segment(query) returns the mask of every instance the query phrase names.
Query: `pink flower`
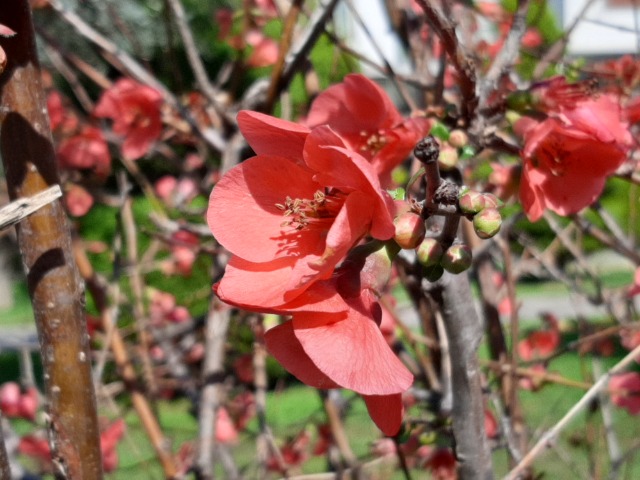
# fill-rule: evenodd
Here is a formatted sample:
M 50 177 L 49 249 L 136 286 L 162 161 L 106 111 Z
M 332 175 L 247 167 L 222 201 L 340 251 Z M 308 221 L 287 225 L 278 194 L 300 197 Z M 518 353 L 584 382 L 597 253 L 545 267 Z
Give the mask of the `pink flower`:
M 640 373 L 636 372 L 628 372 L 612 376 L 608 388 L 612 402 L 616 405 L 625 409 L 632 415 L 640 414 Z
M 215 437 L 217 442 L 227 444 L 232 444 L 238 442 L 238 432 L 235 427 L 228 412 L 224 407 L 220 407 L 217 411 Z
M 521 359 L 525 361 L 529 361 L 546 358 L 554 353 L 560 342 L 560 335 L 557 323 L 557 319 L 551 314 L 545 314 L 544 319 L 550 327 L 546 330 L 540 330 L 532 332 L 524 339 L 519 341 L 517 347 L 518 353 Z
M 247 60 L 247 64 L 252 67 L 265 67 L 273 65 L 277 61 L 279 48 L 277 42 L 258 31 L 253 31 L 247 36 L 246 40 L 249 45 L 253 47 L 251 54 Z
M 113 120 L 113 132 L 123 136 L 122 153 L 124 157 L 133 160 L 140 158 L 148 152 L 152 144 L 159 138 L 162 131 L 161 109 L 162 105 L 162 95 L 154 89 L 128 78 L 122 78 L 104 92 L 94 110 L 94 115 L 98 117 L 109 118 Z
M 180 230 L 171 235 L 171 251 L 173 262 L 178 273 L 184 276 L 188 276 L 191 274 L 193 263 L 195 262 L 197 255 L 197 247 L 199 244 L 199 239 L 197 235 L 185 230 Z
M 384 186 L 390 184 L 390 172 L 409 156 L 416 143 L 428 133 L 431 127 L 431 122 L 424 118 L 404 119 L 384 90 L 375 83 L 362 75 L 353 74 L 347 76 L 343 82 L 330 87 L 319 95 L 313 103 L 307 119 L 307 124 L 311 127 L 322 125 L 328 125 L 346 141 L 349 147 L 369 160 Z
M 611 95 L 602 95 L 597 98 L 572 99 L 563 103 L 542 122 L 537 122 L 530 119 L 522 119 L 516 127 L 524 133 L 524 148 L 522 152 L 524 167 L 520 187 L 520 197 L 527 215 L 532 222 L 538 220 L 547 208 L 563 216 L 576 213 L 596 200 L 602 192 L 607 177 L 613 174 L 625 161 L 632 139 L 622 115 L 617 98 Z
M 290 313 L 292 319 L 267 331 L 265 335 L 265 342 L 270 353 L 291 373 L 305 384 L 324 389 L 341 387 L 350 389 L 362 395 L 372 419 L 386 435 L 395 435 L 400 427 L 403 415 L 402 393 L 411 386 L 413 379 L 412 375 L 391 350 L 380 329 L 382 310 L 374 298 L 381 285 L 386 281 L 380 271 L 386 269 L 381 263 L 381 256 L 376 253 L 366 257 L 363 264 L 359 264 L 357 256 L 351 256 L 337 272 L 331 282 L 349 308 L 343 312 L 325 312 L 319 303 L 317 311 L 299 311 L 287 312 L 285 308 L 281 313 Z
M 126 428 L 124 420 L 120 419 L 117 419 L 102 430 L 100 436 L 100 444 L 102 456 L 103 468 L 106 473 L 113 472 L 118 466 L 119 460 L 116 446 L 123 436 Z
M 47 107 L 49 115 L 51 131 L 55 131 L 59 129 L 62 133 L 68 133 L 74 131 L 78 126 L 78 119 L 75 115 L 71 113 L 65 108 L 62 95 L 57 91 L 53 90 L 47 96 Z
M 223 300 L 245 308 L 263 311 L 289 302 L 316 281 L 329 278 L 337 264 L 358 241 L 368 234 L 380 240 L 390 239 L 395 231 L 392 219 L 393 202 L 381 186 L 370 164 L 362 157 L 346 148 L 340 138 L 325 125 L 311 131 L 298 125 L 257 113 L 244 111 L 238 115 L 239 126 L 251 146 L 258 155 L 245 161 L 225 174 L 215 187 L 210 198 L 207 220 L 210 228 L 217 240 L 234 255 L 228 265 L 223 280 L 216 286 L 216 292 Z M 246 284 L 260 285 L 258 289 L 247 289 Z
M 78 217 L 86 215 L 93 205 L 94 201 L 93 196 L 84 188 L 78 185 L 71 185 L 65 193 L 64 201 L 68 212 L 73 216 Z
M 7 382 L 0 387 L 0 409 L 4 415 L 9 418 L 23 418 L 34 422 L 39 403 L 37 390 L 33 387 L 24 390 L 15 382 Z
M 108 146 L 103 136 L 101 131 L 97 128 L 85 125 L 79 133 L 61 142 L 57 152 L 61 168 L 72 169 L 91 169 L 100 177 L 105 178 L 110 174 L 111 168 L 111 159 Z

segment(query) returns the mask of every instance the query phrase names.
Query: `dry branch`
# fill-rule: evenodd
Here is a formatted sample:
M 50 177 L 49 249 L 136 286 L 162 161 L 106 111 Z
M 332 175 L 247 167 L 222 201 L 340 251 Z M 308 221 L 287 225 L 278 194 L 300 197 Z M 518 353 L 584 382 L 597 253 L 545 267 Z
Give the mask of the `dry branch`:
M 17 199 L 6 206 L 0 209 L 0 231 L 14 225 L 41 208 L 62 196 L 62 192 L 59 185 L 54 185 L 30 197 Z

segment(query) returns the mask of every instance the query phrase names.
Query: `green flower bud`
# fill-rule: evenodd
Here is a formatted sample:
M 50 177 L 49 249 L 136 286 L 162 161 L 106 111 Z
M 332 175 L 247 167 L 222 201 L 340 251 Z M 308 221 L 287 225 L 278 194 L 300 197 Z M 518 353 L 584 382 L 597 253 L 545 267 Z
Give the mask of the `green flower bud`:
M 485 208 L 473 217 L 473 224 L 475 232 L 480 238 L 485 239 L 491 238 L 499 232 L 501 226 L 502 220 L 500 212 L 495 208 Z
M 423 271 L 424 278 L 431 282 L 435 282 L 441 278 L 444 272 L 444 268 L 440 265 L 433 265 L 429 267 L 426 267 Z
M 472 255 L 471 250 L 467 245 L 461 244 L 455 244 L 448 248 L 441 261 L 442 267 L 449 272 L 454 274 L 458 274 L 466 270 L 471 266 L 472 260 Z
M 400 214 L 394 221 L 395 227 L 395 235 L 394 239 L 399 246 L 404 249 L 411 249 L 415 248 L 421 243 L 424 238 L 426 231 L 424 220 L 418 215 L 411 212 Z
M 471 214 L 475 214 L 485 208 L 485 203 L 484 194 L 472 190 L 468 190 L 459 196 L 458 203 L 460 208 L 464 213 Z
M 441 259 L 444 253 L 442 246 L 438 240 L 434 238 L 425 238 L 420 244 L 416 250 L 418 260 L 423 266 L 428 267 L 435 265 L 439 265 Z

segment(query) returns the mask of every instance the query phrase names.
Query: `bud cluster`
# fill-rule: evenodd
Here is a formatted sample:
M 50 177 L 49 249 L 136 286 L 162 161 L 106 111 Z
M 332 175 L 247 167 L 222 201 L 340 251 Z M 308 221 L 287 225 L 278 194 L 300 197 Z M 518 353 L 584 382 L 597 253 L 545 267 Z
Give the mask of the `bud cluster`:
M 397 216 L 394 222 L 396 229 L 395 241 L 402 249 L 415 249 L 418 260 L 425 268 L 424 275 L 429 281 L 434 281 L 440 278 L 445 270 L 451 273 L 456 274 L 463 272 L 471 266 L 472 258 L 471 250 L 468 246 L 461 244 L 455 244 L 445 248 L 440 239 L 432 237 L 425 237 L 426 232 L 424 220 L 417 213 L 407 212 Z
M 491 238 L 499 232 L 502 222 L 502 218 L 498 209 L 502 206 L 502 202 L 493 194 L 479 192 L 471 190 L 462 192 L 458 199 L 458 205 L 461 211 L 468 216 L 472 217 L 473 226 L 476 233 L 480 238 L 485 239 Z

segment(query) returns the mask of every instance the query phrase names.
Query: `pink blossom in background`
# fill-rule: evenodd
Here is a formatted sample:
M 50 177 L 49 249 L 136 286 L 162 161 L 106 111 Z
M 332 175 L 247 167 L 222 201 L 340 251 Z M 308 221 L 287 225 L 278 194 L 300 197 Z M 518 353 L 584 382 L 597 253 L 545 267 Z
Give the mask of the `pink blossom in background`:
M 163 103 L 162 95 L 154 89 L 129 78 L 122 78 L 116 82 L 108 89 L 104 91 L 93 112 L 96 117 L 108 118 L 113 121 L 113 132 L 123 137 L 122 154 L 127 159 L 134 160 L 146 155 L 154 142 L 159 139 L 162 132 L 161 108 Z

